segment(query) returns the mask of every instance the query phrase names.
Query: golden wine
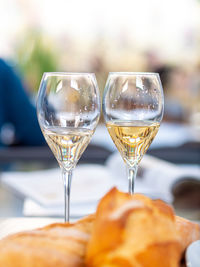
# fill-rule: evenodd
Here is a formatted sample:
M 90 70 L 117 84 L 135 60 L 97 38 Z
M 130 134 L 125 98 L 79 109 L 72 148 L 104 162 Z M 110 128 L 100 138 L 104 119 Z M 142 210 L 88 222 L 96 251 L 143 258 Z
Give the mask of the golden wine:
M 67 170 L 69 170 L 75 167 L 79 159 L 89 143 L 91 138 L 93 134 L 93 130 L 85 129 L 81 128 L 73 129 L 62 127 L 53 127 L 51 128 L 45 129 L 44 128 L 43 133 L 48 144 L 55 156 L 57 160 L 60 165 L 61 166 Z
M 109 133 L 113 141 L 120 153 L 124 161 L 131 167 L 140 161 L 152 142 L 158 131 L 160 124 L 156 122 L 144 121 L 117 121 L 113 122 L 108 122 L 106 125 Z

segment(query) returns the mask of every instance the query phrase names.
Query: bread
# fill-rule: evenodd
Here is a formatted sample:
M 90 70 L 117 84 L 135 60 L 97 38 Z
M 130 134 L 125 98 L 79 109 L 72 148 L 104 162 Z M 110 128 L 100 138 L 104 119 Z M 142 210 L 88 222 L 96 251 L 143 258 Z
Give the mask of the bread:
M 75 224 L 62 223 L 52 224 L 43 228 L 17 234 L 8 237 L 0 241 L 0 266 L 9 267 L 65 267 L 63 266 L 72 267 L 79 267 L 85 266 L 84 261 L 86 250 L 86 245 L 90 237 L 91 227 L 93 222 L 94 216 L 89 216 L 84 219 L 79 221 Z
M 87 217 L 72 224 L 52 224 L 43 228 L 12 235 L 0 241 L 0 266 L 9 267 L 98 267 L 180 267 L 179 263 L 185 249 L 191 242 L 200 239 L 200 226 L 175 215 L 171 207 L 160 200 L 153 200 L 140 194 L 131 195 L 120 192 L 114 188 L 103 197 L 98 206 L 96 214 Z
M 189 243 L 198 237 L 199 227 L 195 225 L 196 230 L 193 230 L 194 223 L 186 223 L 188 227 L 183 224 L 184 220 L 175 217 L 173 209 L 161 200 L 152 200 L 140 194 L 135 194 L 131 196 L 128 194 L 120 192 L 116 189 L 112 189 L 100 202 L 97 209 L 96 216 L 92 232 L 91 238 L 88 245 L 86 260 L 87 266 L 94 267 L 125 267 L 178 267 L 183 251 Z M 191 231 L 195 233 L 194 238 L 186 237 Z
M 181 217 L 177 216 L 176 217 L 176 229 L 178 233 L 179 237 L 181 241 L 181 248 L 183 253 L 185 250 L 189 245 L 191 243 L 199 239 L 200 239 L 200 225 L 196 223 L 194 223 Z

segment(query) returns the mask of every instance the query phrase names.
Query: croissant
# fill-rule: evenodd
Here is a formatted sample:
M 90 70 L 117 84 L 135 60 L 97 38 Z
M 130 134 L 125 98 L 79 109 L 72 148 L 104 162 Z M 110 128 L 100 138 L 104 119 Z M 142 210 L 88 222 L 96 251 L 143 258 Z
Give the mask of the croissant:
M 86 250 L 86 245 L 90 237 L 91 228 L 94 218 L 94 214 L 79 221 L 74 224 L 63 223 L 52 224 L 43 228 L 12 235 L 0 241 L 0 266 L 9 267 L 67 267 L 80 267 L 85 266 L 84 261 Z
M 200 230 L 198 225 L 175 216 L 172 208 L 160 200 L 152 200 L 140 194 L 135 194 L 131 196 L 128 194 L 120 192 L 114 188 L 101 200 L 98 206 L 90 241 L 89 241 L 87 250 L 86 261 L 87 266 L 94 267 L 125 267 L 176 267 L 180 266 L 180 261 L 183 252 L 189 243 L 200 238 Z

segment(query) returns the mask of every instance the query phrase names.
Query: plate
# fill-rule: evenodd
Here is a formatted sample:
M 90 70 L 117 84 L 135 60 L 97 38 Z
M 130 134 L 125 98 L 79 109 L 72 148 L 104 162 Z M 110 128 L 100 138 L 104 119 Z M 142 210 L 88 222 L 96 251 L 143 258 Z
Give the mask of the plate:
M 40 204 L 44 206 L 58 206 L 63 205 L 64 199 L 64 189 L 60 169 L 54 169 L 50 170 L 31 172 L 10 172 L 2 174 L 2 182 L 17 192 L 28 198 L 32 199 Z M 108 168 L 97 164 L 84 164 L 76 167 L 73 174 L 71 190 L 71 203 L 74 204 L 90 203 L 91 202 L 98 201 L 110 188 L 114 186 L 114 180 L 112 175 Z

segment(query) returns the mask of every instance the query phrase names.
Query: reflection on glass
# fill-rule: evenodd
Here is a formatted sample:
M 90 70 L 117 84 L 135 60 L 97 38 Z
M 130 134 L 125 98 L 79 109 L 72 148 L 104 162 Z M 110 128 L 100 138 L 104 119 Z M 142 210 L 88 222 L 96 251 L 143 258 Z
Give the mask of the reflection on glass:
M 131 195 L 134 191 L 134 183 L 137 173 L 138 165 L 140 161 L 152 142 L 158 131 L 163 114 L 163 92 L 161 82 L 158 74 L 152 73 L 110 73 L 108 77 L 104 93 L 103 102 L 103 109 L 106 125 L 109 133 L 113 141 L 120 153 L 128 169 L 129 191 Z
M 45 138 L 47 142 L 58 162 L 62 171 L 65 193 L 65 221 L 69 221 L 70 210 L 70 190 L 71 186 L 72 172 L 85 149 L 89 143 L 97 125 L 100 115 L 100 98 L 95 76 L 94 74 L 86 73 L 45 73 L 41 81 L 37 104 L 37 110 L 39 123 Z

